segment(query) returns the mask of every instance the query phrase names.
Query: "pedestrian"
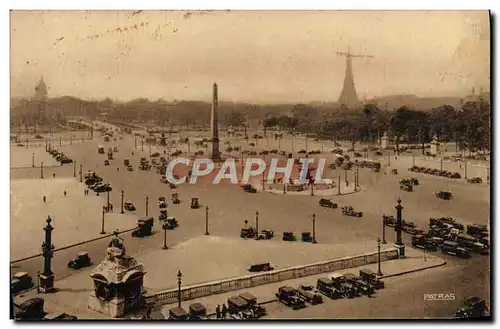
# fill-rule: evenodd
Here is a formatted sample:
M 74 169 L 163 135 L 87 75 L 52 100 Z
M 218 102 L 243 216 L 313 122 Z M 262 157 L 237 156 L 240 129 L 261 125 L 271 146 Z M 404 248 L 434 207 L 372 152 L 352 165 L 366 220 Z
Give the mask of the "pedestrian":
M 110 206 L 111 212 L 113 212 L 113 205 L 111 203 Z
M 226 319 L 226 317 L 228 310 L 225 304 L 223 304 L 222 309 L 222 318 L 225 319 Z
M 54 171 L 53 176 L 54 179 L 56 175 Z
M 217 305 L 216 310 L 216 317 L 217 319 L 221 319 L 221 314 L 220 305 Z
M 117 172 L 119 172 L 119 167 L 117 167 Z
M 43 196 L 43 201 L 45 204 L 46 200 L 46 196 Z
M 67 194 L 66 190 L 65 189 L 63 193 L 65 197 Z

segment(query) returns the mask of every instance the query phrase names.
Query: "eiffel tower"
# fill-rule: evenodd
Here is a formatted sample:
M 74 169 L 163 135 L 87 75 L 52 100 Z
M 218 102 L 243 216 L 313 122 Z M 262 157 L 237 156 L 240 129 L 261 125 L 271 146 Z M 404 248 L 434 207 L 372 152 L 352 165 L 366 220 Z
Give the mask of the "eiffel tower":
M 346 70 L 343 87 L 340 96 L 338 100 L 338 104 L 346 107 L 350 109 L 361 108 L 362 104 L 358 97 L 356 92 L 353 74 L 352 67 L 352 58 L 373 58 L 373 56 L 358 55 L 354 55 L 350 53 L 350 48 L 348 48 L 348 52 L 337 52 L 337 55 L 346 57 Z

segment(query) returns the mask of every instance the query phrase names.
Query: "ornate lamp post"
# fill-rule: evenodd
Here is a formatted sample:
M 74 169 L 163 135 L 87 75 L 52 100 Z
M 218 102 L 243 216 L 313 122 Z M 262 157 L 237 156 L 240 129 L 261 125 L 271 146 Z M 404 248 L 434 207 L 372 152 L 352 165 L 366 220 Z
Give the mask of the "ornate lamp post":
M 315 236 L 315 224 L 316 216 L 313 212 L 312 219 L 312 230 L 313 232 L 312 243 L 315 244 L 317 243 Z
M 45 293 L 50 292 L 54 290 L 54 275 L 51 269 L 51 259 L 53 256 L 53 251 L 54 247 L 51 241 L 51 234 L 54 229 L 51 225 L 51 219 L 49 215 L 46 221 L 48 223 L 44 229 L 45 233 L 45 240 L 42 244 L 44 263 L 44 269 L 40 276 L 40 280 L 39 284 L 41 292 Z
M 121 214 L 124 214 L 124 210 L 123 205 L 124 207 L 124 190 L 121 190 Z
M 398 203 L 395 207 L 397 211 L 396 226 L 395 225 L 396 235 L 396 242 L 394 246 L 397 248 L 399 257 L 404 259 L 405 255 L 405 247 L 402 241 L 402 212 L 403 206 L 401 206 L 401 200 L 399 197 L 397 200 Z
M 107 194 L 107 206 L 108 212 L 110 207 L 109 196 L 110 192 L 108 189 Z
M 378 256 L 378 269 L 377 274 L 378 276 L 382 276 L 383 274 L 381 270 L 381 256 L 380 252 L 381 248 L 381 241 L 379 237 L 377 238 Z
M 83 167 L 81 163 L 80 165 L 80 173 L 79 171 L 80 177 L 80 182 L 84 181 L 83 180 L 83 176 L 82 178 L 83 174 Z
M 135 149 L 137 149 L 137 136 L 135 136 L 134 139 L 135 145 Z
M 76 177 L 76 161 L 73 162 L 74 165 L 73 168 L 74 166 L 73 170 L 74 168 L 73 172 L 73 176 Z
M 258 240 L 259 238 L 259 228 L 258 224 L 259 222 L 259 213 L 257 210 L 255 213 L 256 229 L 256 238 L 254 239 Z
M 41 179 L 43 179 L 44 178 L 43 173 L 43 160 L 41 163 Z
M 340 184 L 341 179 L 341 175 L 339 173 L 338 178 L 338 195 L 341 195 L 341 182 Z
M 102 213 L 102 221 L 101 230 L 100 234 L 102 235 L 107 233 L 105 231 L 104 228 L 105 212 L 105 210 L 103 206 Z
M 283 194 L 287 195 L 286 194 L 286 183 L 287 182 L 283 181 Z
M 148 214 L 148 201 L 149 203 L 148 198 L 148 196 L 146 196 L 145 201 L 146 202 L 145 207 L 145 215 L 147 218 Z
M 32 167 L 34 168 L 35 167 L 34 160 L 35 153 L 33 151 L 32 156 Z
M 144 136 L 142 136 L 141 139 L 141 151 L 145 150 L 144 149 L 143 147 L 144 145 Z
M 382 244 L 387 244 L 386 240 L 385 239 L 385 234 L 386 220 L 385 216 L 382 216 Z
M 206 218 L 205 218 L 206 220 L 205 227 L 206 225 L 205 229 L 206 227 L 205 235 L 209 235 L 208 224 L 208 213 L 209 209 L 207 205 L 206 207 Z
M 180 309 L 181 305 L 181 288 L 182 278 L 182 274 L 180 270 L 179 270 L 177 275 L 178 281 L 178 306 Z
M 167 223 L 164 223 L 162 226 L 162 227 L 164 231 L 164 244 L 162 249 L 167 250 L 165 249 L 169 249 L 168 248 L 166 241 L 167 231 L 168 228 Z

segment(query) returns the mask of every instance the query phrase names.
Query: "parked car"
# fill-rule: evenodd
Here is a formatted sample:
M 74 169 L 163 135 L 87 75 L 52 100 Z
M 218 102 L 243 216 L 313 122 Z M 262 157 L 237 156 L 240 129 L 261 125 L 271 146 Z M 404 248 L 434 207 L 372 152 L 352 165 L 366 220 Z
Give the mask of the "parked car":
M 296 241 L 296 238 L 293 232 L 283 232 L 283 241 Z
M 259 239 L 264 240 L 268 240 L 273 238 L 274 236 L 274 232 L 271 230 L 262 230 L 260 234 L 259 235 Z
M 232 296 L 227 299 L 228 311 L 232 314 L 237 314 L 244 319 L 250 319 L 254 317 L 255 316 L 252 311 L 251 312 L 250 306 L 246 300 L 238 296 Z
M 436 196 L 439 198 L 446 200 L 450 200 L 452 197 L 452 193 L 449 191 L 441 191 L 443 190 L 436 192 Z
M 169 315 L 168 320 L 187 320 L 188 318 L 188 313 L 181 307 L 175 307 L 169 310 Z
M 194 303 L 189 306 L 189 319 L 192 320 L 206 320 L 208 319 L 207 314 L 207 310 L 205 306 L 203 304 L 199 303 Z
M 260 263 L 262 264 L 257 264 L 251 265 L 249 269 L 247 270 L 250 272 L 261 272 L 270 271 L 274 269 L 270 264 L 271 263 Z
M 24 320 L 41 320 L 48 314 L 44 310 L 44 298 L 35 297 L 28 300 L 20 304 L 19 307 L 20 311 L 15 314 L 15 319 Z
M 131 234 L 133 238 L 134 237 L 141 237 L 150 236 L 152 233 L 152 229 L 154 222 L 153 216 L 148 218 L 145 218 L 138 220 L 137 224 L 137 228 L 133 230 Z
M 238 296 L 247 302 L 251 311 L 253 311 L 254 317 L 258 318 L 263 316 L 267 314 L 266 308 L 262 306 L 257 303 L 257 298 L 252 294 L 248 292 L 245 292 L 238 295 Z
M 124 209 L 130 211 L 135 211 L 136 209 L 133 203 L 128 201 L 129 202 L 124 202 Z
M 91 258 L 89 257 L 88 252 L 79 252 L 76 257 L 76 258 L 68 262 L 68 268 L 77 269 L 83 268 L 84 267 L 91 266 L 92 264 Z
M 314 290 L 314 286 L 306 285 L 300 285 L 298 290 L 299 296 L 302 299 L 306 302 L 311 304 L 314 305 L 323 303 L 323 297 L 319 293 Z
M 355 211 L 352 206 L 345 206 L 341 208 L 342 210 L 343 215 L 351 216 L 356 217 L 362 217 L 363 213 L 359 211 Z
M 332 299 L 337 299 L 342 298 L 340 290 L 336 287 L 334 282 L 326 277 L 322 277 L 317 280 L 316 288 L 317 288 L 319 292 L 328 297 Z
M 289 286 L 281 286 L 276 294 L 278 301 L 290 307 L 295 310 L 302 308 L 306 306 L 304 301 L 298 296 L 298 291 L 295 289 Z
M 486 305 L 486 301 L 478 297 L 475 296 L 467 298 L 464 302 L 464 305 L 457 311 L 455 313 L 454 318 L 479 318 L 487 315 L 488 309 Z
M 11 290 L 13 294 L 15 294 L 21 291 L 29 289 L 33 286 L 33 280 L 31 276 L 26 272 L 19 272 L 14 274 L 11 280 Z
M 191 202 L 190 208 L 193 209 L 198 209 L 200 207 L 198 198 L 193 198 L 192 197 Z
M 332 200 L 323 198 L 319 201 L 320 206 L 329 208 L 333 208 L 334 209 L 338 207 L 337 203 L 334 203 Z
M 459 246 L 457 242 L 451 241 L 444 241 L 441 246 L 441 252 L 462 258 L 469 258 L 470 256 L 469 252 L 464 248 Z

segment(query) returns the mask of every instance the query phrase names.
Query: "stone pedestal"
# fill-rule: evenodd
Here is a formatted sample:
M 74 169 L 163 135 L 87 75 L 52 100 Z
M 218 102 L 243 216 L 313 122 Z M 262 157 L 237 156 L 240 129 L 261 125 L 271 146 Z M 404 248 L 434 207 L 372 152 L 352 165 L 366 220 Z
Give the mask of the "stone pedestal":
M 440 152 L 440 142 L 438 141 L 436 136 L 434 136 L 434 137 L 430 144 L 430 154 L 434 155 L 438 155 Z
M 125 313 L 125 299 L 116 297 L 109 300 L 104 300 L 96 296 L 96 291 L 92 291 L 90 297 L 88 307 L 91 309 L 96 311 L 100 313 L 106 314 L 112 317 L 117 318 L 123 317 Z
M 398 257 L 401 258 L 405 258 L 405 246 L 404 244 L 400 245 L 398 244 L 394 244 L 394 247 L 397 249 L 398 253 Z
M 39 282 L 40 288 L 40 292 L 45 293 L 47 293 L 55 291 L 54 284 L 54 275 L 52 274 L 47 275 L 41 274 L 40 275 Z
M 392 147 L 393 146 L 393 142 L 392 138 L 389 138 L 387 134 L 387 132 L 385 132 L 381 139 L 381 148 L 383 149 L 387 149 Z

